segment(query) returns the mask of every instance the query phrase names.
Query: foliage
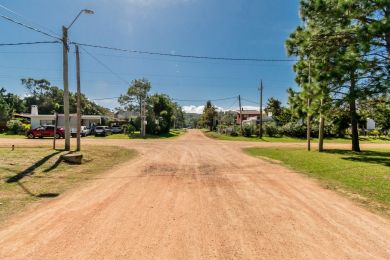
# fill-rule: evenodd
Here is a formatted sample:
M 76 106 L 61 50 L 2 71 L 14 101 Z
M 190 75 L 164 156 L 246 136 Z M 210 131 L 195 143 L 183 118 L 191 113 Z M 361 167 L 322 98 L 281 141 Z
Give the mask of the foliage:
M 296 81 L 301 86 L 301 91 L 290 96 L 290 101 L 299 112 L 303 112 L 307 115 L 314 116 L 318 113 L 329 113 L 327 107 L 329 102 L 336 107 L 341 105 L 348 104 L 348 111 L 352 132 L 352 147 L 354 151 L 360 151 L 358 127 L 358 104 L 366 101 L 367 97 L 372 97 L 378 94 L 387 92 L 389 88 L 390 35 L 389 30 L 390 24 L 388 19 L 389 11 L 388 3 L 384 1 L 372 1 L 360 0 L 354 1 L 332 0 L 301 0 L 301 15 L 303 22 L 290 36 L 286 43 L 288 53 L 298 57 L 299 61 L 293 66 L 296 73 Z
M 21 133 L 23 129 L 23 125 L 21 121 L 19 120 L 9 120 L 6 125 L 9 132 L 13 134 L 17 134 Z
M 146 100 L 149 92 L 151 88 L 151 82 L 144 78 L 142 79 L 137 79 L 132 81 L 130 86 L 128 88 L 127 93 L 120 96 L 118 100 L 119 104 L 126 110 L 132 110 L 140 112 L 141 110 L 142 102 Z
M 245 137 L 251 137 L 253 133 L 253 127 L 250 125 L 245 125 L 244 124 L 243 129 L 242 135 Z
M 264 126 L 265 134 L 270 137 L 274 137 L 278 135 L 279 133 L 279 129 L 276 124 L 275 122 L 267 122 Z
M 132 137 L 134 134 L 136 130 L 135 126 L 132 124 L 128 124 L 125 128 L 125 133 L 130 137 Z
M 50 82 L 44 79 L 39 80 L 31 78 L 25 78 L 21 80 L 22 84 L 24 85 L 30 96 L 25 97 L 23 101 L 24 105 L 23 106 L 19 106 L 19 110 L 14 112 L 29 112 L 32 105 L 38 105 L 38 109 L 40 114 L 53 114 L 54 112 L 63 113 L 63 97 L 64 93 L 63 90 L 55 86 L 52 86 Z M 98 115 L 107 115 L 111 114 L 110 110 L 99 105 L 91 101 L 83 94 L 81 94 L 81 114 Z M 70 113 L 76 113 L 77 109 L 76 104 L 76 94 L 71 92 L 69 94 Z
M 210 131 L 214 130 L 216 126 L 216 122 L 217 116 L 218 115 L 216 107 L 212 105 L 211 101 L 207 101 L 206 105 L 205 105 L 201 119 L 201 121 L 204 127 L 208 127 Z

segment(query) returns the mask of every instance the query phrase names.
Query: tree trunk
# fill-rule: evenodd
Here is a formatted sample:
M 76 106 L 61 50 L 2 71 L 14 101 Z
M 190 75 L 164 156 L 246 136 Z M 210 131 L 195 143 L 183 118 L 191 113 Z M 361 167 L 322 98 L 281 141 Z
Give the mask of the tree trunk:
M 358 123 L 356 107 L 356 82 L 355 73 L 353 72 L 351 73 L 350 98 L 349 102 L 350 108 L 351 123 L 352 133 L 352 151 L 356 152 L 360 152 L 359 138 L 358 127 Z
M 325 119 L 323 114 L 321 110 L 320 117 L 319 134 L 319 144 L 318 148 L 319 152 L 323 152 L 324 148 L 323 149 L 324 139 L 324 135 Z M 321 108 L 322 110 L 323 103 L 323 99 L 321 99 Z
M 307 121 L 307 150 L 310 151 L 311 149 L 311 118 L 310 111 L 309 113 L 311 102 L 309 98 L 308 100 L 308 104 Z

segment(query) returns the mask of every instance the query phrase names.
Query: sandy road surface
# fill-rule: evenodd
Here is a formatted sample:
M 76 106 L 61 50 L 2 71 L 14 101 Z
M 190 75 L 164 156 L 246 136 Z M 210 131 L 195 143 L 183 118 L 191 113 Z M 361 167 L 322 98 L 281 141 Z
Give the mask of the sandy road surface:
M 118 144 L 139 150 L 141 155 L 136 159 L 120 166 L 88 183 L 84 187 L 68 192 L 57 198 L 33 207 L 7 223 L 0 231 L 0 259 L 292 259 L 390 259 L 390 222 L 373 214 L 332 192 L 321 188 L 313 181 L 275 164 L 251 157 L 240 152 L 240 148 L 249 143 L 221 142 L 208 139 L 197 131 L 191 131 L 183 137 L 169 141 L 114 141 Z M 8 145 L 6 140 L 0 140 L 0 145 Z M 31 141 L 20 140 L 18 144 Z M 43 145 L 50 142 L 38 141 Z M 105 141 L 88 140 L 100 143 Z

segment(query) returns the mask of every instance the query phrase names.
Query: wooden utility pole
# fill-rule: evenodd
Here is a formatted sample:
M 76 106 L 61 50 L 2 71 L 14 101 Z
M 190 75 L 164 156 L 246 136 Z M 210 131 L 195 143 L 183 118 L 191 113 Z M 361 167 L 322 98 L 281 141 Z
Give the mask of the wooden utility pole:
M 65 141 L 65 150 L 68 151 L 70 150 L 70 141 L 69 108 L 69 101 L 68 68 L 68 28 L 64 26 L 62 28 L 63 36 L 62 40 L 63 46 L 63 73 L 64 95 L 64 119 Z
M 79 151 L 80 151 L 81 147 L 81 99 L 80 72 L 80 63 L 79 46 L 77 45 L 75 46 L 76 50 L 76 64 L 77 84 L 77 146 L 76 150 Z
M 241 135 L 243 131 L 242 116 L 242 111 L 241 102 L 241 98 L 239 94 L 238 98 L 239 102 L 240 117 L 240 123 Z
M 262 138 L 263 136 L 263 107 L 262 109 L 263 101 L 263 82 L 261 79 L 260 89 L 259 87 L 260 95 L 260 107 L 259 111 L 260 109 L 259 126 L 259 138 Z
M 145 100 L 142 101 L 141 110 L 141 136 L 144 137 L 146 136 L 146 104 Z

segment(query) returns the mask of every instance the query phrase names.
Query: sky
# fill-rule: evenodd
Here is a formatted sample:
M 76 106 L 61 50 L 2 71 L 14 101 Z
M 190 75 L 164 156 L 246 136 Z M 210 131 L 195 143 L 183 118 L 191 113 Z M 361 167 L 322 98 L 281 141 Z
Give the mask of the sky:
M 290 33 L 300 24 L 299 15 L 299 0 L 95 0 L 69 0 L 65 1 L 41 0 L 0 0 L 0 5 L 9 9 L 0 8 L 0 13 L 51 34 L 60 35 L 62 25 L 68 26 L 79 11 L 86 8 L 95 11 L 93 15 L 83 14 L 69 30 L 70 41 L 127 49 L 175 54 L 220 57 L 269 59 L 289 59 L 284 44 Z M 241 95 L 243 107 L 258 107 L 260 79 L 264 84 L 264 101 L 273 96 L 286 104 L 288 96 L 286 90 L 290 87 L 296 87 L 294 81 L 293 62 L 264 62 L 208 60 L 148 55 L 82 47 L 81 52 L 81 84 L 82 92 L 99 104 L 113 109 L 119 106 L 115 97 L 126 92 L 128 85 L 133 79 L 146 78 L 152 82 L 152 93 L 165 93 L 172 97 L 189 112 L 200 112 L 206 100 L 216 100 L 212 103 L 223 109 L 236 109 L 238 105 L 237 95 Z M 27 94 L 19 79 L 28 77 L 48 79 L 54 85 L 62 88 L 62 47 L 59 43 L 23 46 L 0 46 L 0 87 L 22 96 Z M 0 43 L 9 43 L 39 41 L 52 41 L 52 38 L 12 23 L 0 17 Z M 76 87 L 74 46 L 69 50 L 69 70 L 70 90 L 75 91 Z

